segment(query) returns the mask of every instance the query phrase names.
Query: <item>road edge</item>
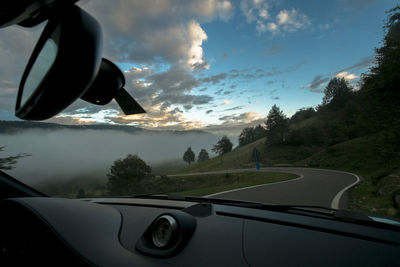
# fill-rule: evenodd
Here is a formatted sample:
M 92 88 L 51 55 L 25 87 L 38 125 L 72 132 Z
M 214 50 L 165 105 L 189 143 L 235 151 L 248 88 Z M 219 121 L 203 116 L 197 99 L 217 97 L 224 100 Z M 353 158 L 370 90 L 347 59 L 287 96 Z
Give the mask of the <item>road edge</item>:
M 333 199 L 332 198 L 331 207 L 333 209 L 339 209 L 340 201 L 344 193 L 351 188 L 359 183 L 361 180 L 359 176 L 355 174 L 347 172 L 342 171 L 338 171 L 340 172 L 348 174 L 354 176 L 356 179 L 357 180 L 353 183 L 345 187 L 337 193 Z
M 215 193 L 203 196 L 207 198 L 216 196 L 222 194 L 234 192 L 242 190 L 250 189 L 259 187 L 264 186 L 273 185 L 283 183 L 291 182 L 297 180 L 303 179 L 305 175 L 301 174 L 301 175 L 295 173 L 287 172 L 292 174 L 299 175 L 299 177 L 292 179 L 284 181 L 275 182 L 256 185 L 246 187 L 238 188 L 220 192 Z

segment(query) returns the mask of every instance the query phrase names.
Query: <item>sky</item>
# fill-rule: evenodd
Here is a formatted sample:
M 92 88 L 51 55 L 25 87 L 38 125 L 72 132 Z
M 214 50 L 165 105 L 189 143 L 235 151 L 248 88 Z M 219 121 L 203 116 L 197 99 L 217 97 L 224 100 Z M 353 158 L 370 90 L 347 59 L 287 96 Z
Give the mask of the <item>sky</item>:
M 374 48 L 380 46 L 384 33 L 383 26 L 387 16 L 386 12 L 399 2 L 386 0 L 334 0 L 330 1 L 250 0 L 163 0 L 129 1 L 87 0 L 77 3 L 97 19 L 102 27 L 104 37 L 103 56 L 113 61 L 123 70 L 126 80 L 125 87 L 146 110 L 147 114 L 124 116 L 114 101 L 105 106 L 97 106 L 78 100 L 57 116 L 47 121 L 66 124 L 83 124 L 102 123 L 132 125 L 148 129 L 171 130 L 199 129 L 218 134 L 238 135 L 243 128 L 263 123 L 272 105 L 277 104 L 289 118 L 302 107 L 316 107 L 322 100 L 324 88 L 332 77 L 343 77 L 357 89 L 361 74 L 367 72 L 374 59 Z M 0 30 L 0 120 L 18 120 L 13 113 L 19 80 L 44 24 L 30 29 L 15 26 Z M 75 75 L 72 68 L 65 76 Z

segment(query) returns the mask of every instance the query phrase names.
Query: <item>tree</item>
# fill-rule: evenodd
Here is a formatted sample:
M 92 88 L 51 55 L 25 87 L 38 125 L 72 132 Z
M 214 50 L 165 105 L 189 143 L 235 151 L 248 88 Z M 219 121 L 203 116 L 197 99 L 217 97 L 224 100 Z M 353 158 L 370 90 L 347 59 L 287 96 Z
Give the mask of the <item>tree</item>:
M 107 187 L 110 194 L 115 195 L 122 195 L 143 193 L 145 187 L 143 182 L 145 178 L 150 176 L 151 172 L 151 167 L 149 166 L 141 159 L 136 155 L 129 154 L 125 159 L 119 159 L 114 162 L 110 169 L 110 173 L 108 175 L 107 173 L 108 179 Z
M 239 146 L 243 146 L 251 143 L 266 136 L 266 131 L 264 127 L 260 125 L 258 125 L 254 127 L 247 127 L 243 129 L 239 137 Z
M 191 149 L 191 147 L 189 147 L 186 152 L 185 152 L 183 156 L 183 160 L 189 164 L 189 167 L 192 161 L 193 163 L 195 159 L 195 155 L 194 153 Z
M 260 124 L 254 127 L 254 141 L 258 140 L 265 137 L 266 135 L 266 129 Z
M 250 127 L 245 127 L 247 128 L 244 128 L 239 136 L 239 146 L 243 146 L 252 143 L 254 140 L 254 128 Z
M 228 153 L 228 152 L 232 151 L 233 144 L 232 144 L 230 140 L 227 136 L 224 136 L 217 142 L 218 143 L 213 146 L 212 151 L 216 153 L 221 156 L 224 154 Z
M 201 149 L 201 151 L 199 153 L 198 158 L 198 162 L 203 162 L 209 159 L 209 155 L 206 149 Z
M 290 119 L 290 123 L 295 123 L 300 122 L 309 118 L 313 117 L 316 113 L 315 109 L 311 107 L 307 108 L 302 108 L 297 111 Z
M 288 130 L 288 119 L 283 113 L 278 106 L 274 105 L 273 105 L 267 116 L 267 121 L 265 122 L 266 128 L 267 143 L 270 144 L 276 144 L 283 143 L 285 140 Z
M 334 77 L 334 78 L 330 80 L 324 91 L 323 103 L 321 104 L 326 105 L 330 103 L 331 103 L 337 106 L 343 106 L 343 105 L 347 100 L 349 96 L 352 91 L 352 88 L 348 83 L 342 76 L 342 78 Z
M 370 90 L 377 90 L 385 92 L 386 97 L 392 100 L 396 99 L 398 104 L 400 92 L 398 84 L 400 83 L 400 73 L 399 75 L 400 62 L 400 5 L 398 5 L 394 8 L 388 11 L 388 19 L 384 26 L 386 34 L 383 40 L 383 46 L 376 49 L 376 54 L 375 59 L 376 65 L 371 68 L 369 74 L 364 74 L 363 77 L 364 85 Z
M 10 170 L 16 167 L 12 166 L 15 165 L 17 163 L 17 159 L 24 157 L 31 156 L 31 155 L 24 153 L 13 156 L 11 156 L 3 158 L 0 158 L 0 170 Z M 2 146 L 1 148 L 0 146 L 0 151 L 2 151 L 4 150 L 4 146 Z

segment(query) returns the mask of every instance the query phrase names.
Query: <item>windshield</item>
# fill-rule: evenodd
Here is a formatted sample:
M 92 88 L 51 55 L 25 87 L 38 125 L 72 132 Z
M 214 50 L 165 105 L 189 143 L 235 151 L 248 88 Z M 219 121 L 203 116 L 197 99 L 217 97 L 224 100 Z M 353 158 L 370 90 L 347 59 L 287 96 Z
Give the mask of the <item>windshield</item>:
M 45 122 L 30 122 L 17 119 L 14 114 L 14 105 L 21 74 L 45 24 L 29 29 L 15 26 L 0 30 L 0 169 L 49 196 L 83 198 L 163 193 L 233 199 L 285 205 L 311 205 L 337 209 L 347 209 L 399 218 L 400 188 L 400 120 L 399 108 L 400 9 L 391 1 L 288 1 L 251 0 L 157 1 L 78 1 L 79 6 L 94 16 L 100 22 L 104 35 L 103 56 L 112 61 L 122 70 L 126 79 L 125 88 L 148 113 L 125 116 L 115 101 L 102 107 L 79 100 L 59 114 Z M 75 74 L 72 70 L 64 75 L 73 79 Z

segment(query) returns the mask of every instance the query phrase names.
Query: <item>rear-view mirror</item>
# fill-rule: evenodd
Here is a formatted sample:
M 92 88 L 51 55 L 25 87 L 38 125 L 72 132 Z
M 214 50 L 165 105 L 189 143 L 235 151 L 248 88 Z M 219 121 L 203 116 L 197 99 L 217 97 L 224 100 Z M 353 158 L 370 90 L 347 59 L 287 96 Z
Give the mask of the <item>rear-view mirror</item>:
M 87 91 L 97 75 L 101 64 L 102 46 L 102 35 L 100 26 L 94 18 L 77 6 L 73 6 L 67 10 L 63 10 L 61 14 L 57 14 L 50 18 L 37 43 L 25 69 L 19 87 L 15 111 L 17 117 L 27 120 L 44 120 L 50 118 L 63 110 Z

